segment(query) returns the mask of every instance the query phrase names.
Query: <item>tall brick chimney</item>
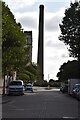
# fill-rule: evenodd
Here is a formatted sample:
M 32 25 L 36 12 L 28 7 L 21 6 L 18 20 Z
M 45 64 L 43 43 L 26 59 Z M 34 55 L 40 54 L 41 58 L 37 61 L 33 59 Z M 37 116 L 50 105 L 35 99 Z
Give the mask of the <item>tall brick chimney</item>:
M 40 5 L 39 8 L 39 28 L 38 41 L 38 57 L 37 62 L 39 66 L 40 74 L 39 73 L 40 83 L 41 86 L 43 79 L 44 81 L 44 5 Z

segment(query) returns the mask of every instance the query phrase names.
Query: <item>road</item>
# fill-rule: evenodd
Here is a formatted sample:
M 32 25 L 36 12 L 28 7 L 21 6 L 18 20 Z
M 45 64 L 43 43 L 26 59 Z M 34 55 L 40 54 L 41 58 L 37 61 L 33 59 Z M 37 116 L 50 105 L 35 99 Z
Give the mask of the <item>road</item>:
M 44 91 L 46 90 L 42 91 L 36 91 L 32 93 L 29 92 L 22 96 L 7 96 L 10 97 L 11 101 L 2 105 L 2 114 L 3 118 L 78 118 L 79 114 L 79 105 L 80 103 L 78 101 L 67 94 L 65 94 L 61 93 L 58 89 L 56 89 L 49 91 Z

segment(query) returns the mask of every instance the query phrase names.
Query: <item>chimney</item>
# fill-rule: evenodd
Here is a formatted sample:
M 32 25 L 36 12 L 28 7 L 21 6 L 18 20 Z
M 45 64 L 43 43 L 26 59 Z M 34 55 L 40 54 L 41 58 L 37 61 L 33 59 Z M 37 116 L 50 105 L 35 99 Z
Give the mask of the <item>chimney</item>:
M 41 86 L 43 79 L 44 81 L 44 5 L 40 5 L 39 10 L 39 28 L 38 41 L 38 57 L 37 62 L 39 66 L 40 74 L 39 73 L 40 83 Z

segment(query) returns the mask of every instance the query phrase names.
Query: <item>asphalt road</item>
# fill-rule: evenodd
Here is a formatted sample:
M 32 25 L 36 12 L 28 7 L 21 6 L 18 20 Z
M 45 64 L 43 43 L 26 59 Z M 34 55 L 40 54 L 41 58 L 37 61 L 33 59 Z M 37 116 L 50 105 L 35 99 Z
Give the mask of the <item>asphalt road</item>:
M 33 93 L 27 92 L 29 93 L 25 93 L 25 95 L 21 96 L 8 96 L 11 100 L 11 101 L 6 103 L 2 105 L 2 117 L 5 118 L 69 118 L 73 119 L 74 118 L 78 118 L 80 114 L 79 112 L 80 112 L 79 110 L 80 102 L 79 102 L 75 99 L 71 97 L 67 94 L 64 94 L 62 93 L 58 90 L 54 90 L 52 91 L 37 91 Z

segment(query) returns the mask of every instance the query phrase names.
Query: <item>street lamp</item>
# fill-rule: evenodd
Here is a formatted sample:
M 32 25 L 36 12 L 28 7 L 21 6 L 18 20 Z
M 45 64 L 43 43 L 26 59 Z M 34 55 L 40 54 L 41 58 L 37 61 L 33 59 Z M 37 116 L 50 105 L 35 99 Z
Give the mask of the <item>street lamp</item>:
M 54 74 L 53 73 L 49 73 L 48 76 L 48 82 L 50 78 L 50 74 Z

